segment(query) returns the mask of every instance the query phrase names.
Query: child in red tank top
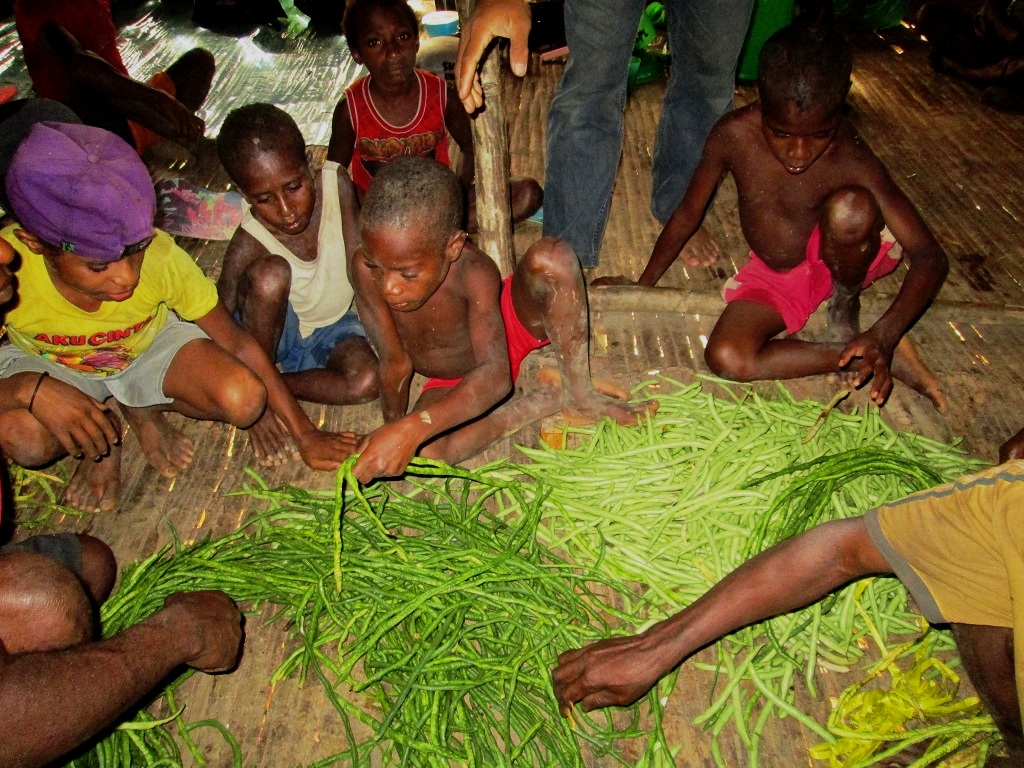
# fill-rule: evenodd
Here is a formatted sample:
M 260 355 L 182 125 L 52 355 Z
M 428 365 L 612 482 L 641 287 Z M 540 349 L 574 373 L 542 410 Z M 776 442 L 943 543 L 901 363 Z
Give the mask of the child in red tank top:
M 394 157 L 406 154 L 422 155 L 450 165 L 447 141 L 449 133 L 461 150 L 462 162 L 457 174 L 468 190 L 468 229 L 475 231 L 475 196 L 471 188 L 475 169 L 472 135 L 468 118 L 452 86 L 436 75 L 416 68 L 416 56 L 419 49 L 419 25 L 415 14 L 404 0 L 355 0 L 347 9 L 343 27 L 353 58 L 368 69 L 369 74 L 353 83 L 335 108 L 328 157 L 344 167 L 351 167 L 352 178 L 361 199 L 369 186 L 370 179 L 383 164 Z M 520 221 L 535 213 L 542 205 L 543 191 L 534 179 L 512 179 L 510 192 L 513 221 Z

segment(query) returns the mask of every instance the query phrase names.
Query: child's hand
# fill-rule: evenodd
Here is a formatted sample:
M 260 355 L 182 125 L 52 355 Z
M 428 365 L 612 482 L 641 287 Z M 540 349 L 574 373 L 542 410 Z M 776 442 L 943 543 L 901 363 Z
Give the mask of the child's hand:
M 1011 460 L 1024 459 L 1024 428 L 1008 440 L 1000 447 L 999 454 L 999 463 L 1004 463 Z
M 121 426 L 117 417 L 108 406 L 95 400 L 78 389 L 50 375 L 39 380 L 31 406 L 31 413 L 54 437 L 69 454 L 75 457 L 97 460 L 110 453 L 110 448 L 121 441 Z
M 853 338 L 842 351 L 838 363 L 840 369 L 848 369 L 854 374 L 852 385 L 858 389 L 871 379 L 870 399 L 877 405 L 884 405 L 890 395 L 893 384 L 891 371 L 892 349 L 888 349 L 869 333 L 862 333 Z
M 368 483 L 377 477 L 396 477 L 402 475 L 422 442 L 415 424 L 406 418 L 384 425 L 366 437 L 359 449 L 360 455 L 353 468 L 353 474 L 362 483 Z
M 316 430 L 305 436 L 296 443 L 304 463 L 312 469 L 321 470 L 335 470 L 350 456 L 354 453 L 362 438 L 352 432 L 336 433 Z

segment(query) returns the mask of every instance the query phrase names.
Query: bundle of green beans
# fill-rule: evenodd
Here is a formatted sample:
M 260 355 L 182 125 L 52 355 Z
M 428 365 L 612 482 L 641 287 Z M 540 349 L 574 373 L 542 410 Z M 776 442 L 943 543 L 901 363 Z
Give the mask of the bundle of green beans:
M 57 518 L 64 516 L 78 517 L 86 513 L 60 503 L 60 496 L 67 481 L 66 470 L 61 464 L 48 471 L 27 469 L 7 461 L 8 476 L 10 480 L 11 496 L 15 510 L 32 510 L 30 515 L 18 515 L 18 527 L 23 530 L 41 529 L 50 524 Z
M 411 471 L 442 476 L 420 486 L 415 498 L 381 483 L 361 493 L 352 483 L 333 494 L 290 488 L 255 487 L 248 492 L 269 505 L 242 529 L 224 538 L 168 548 L 129 569 L 101 614 L 105 634 L 112 635 L 158 609 L 167 595 L 177 590 L 222 589 L 244 604 L 273 604 L 301 641 L 273 676 L 278 679 L 295 674 L 320 680 L 349 737 L 349 749 L 316 765 L 513 766 L 584 766 L 582 747 L 552 696 L 549 672 L 558 650 L 602 637 L 611 631 L 604 617 L 616 612 L 594 594 L 592 586 L 605 580 L 549 553 L 534 536 L 544 494 L 526 500 L 519 486 L 419 460 Z M 214 723 L 186 723 L 172 700 L 169 718 L 158 720 L 147 714 L 112 735 L 70 766 L 180 765 L 181 753 L 163 726 L 174 721 L 180 738 L 199 766 L 207 764 L 191 738 L 191 730 Z M 588 721 L 586 752 L 616 760 L 615 739 L 641 735 L 634 725 L 619 733 L 607 718 Z M 373 731 L 368 740 L 356 738 L 353 718 Z M 241 751 L 224 729 L 235 765 L 242 765 Z M 345 698 L 337 692 L 343 684 L 363 695 Z M 493 511 L 516 508 L 515 521 Z M 356 706 L 361 697 L 373 704 Z
M 656 418 L 639 427 L 622 427 L 608 421 L 591 428 L 566 431 L 571 449 L 522 449 L 531 462 L 497 471 L 504 478 L 522 472 L 538 481 L 524 493 L 545 493 L 538 538 L 573 561 L 638 586 L 623 608 L 635 627 L 676 612 L 691 603 L 757 551 L 826 520 L 855 515 L 879 504 L 957 477 L 982 466 L 952 446 L 889 428 L 874 409 L 823 413 L 820 403 L 795 401 L 781 384 L 767 398 L 754 388 L 713 380 L 688 386 L 662 378 L 640 386 L 657 385 L 660 408 Z M 713 671 L 717 680 L 706 711 L 698 718 L 713 734 L 712 755 L 724 766 L 718 738 L 729 723 L 749 750 L 749 765 L 757 766 L 760 734 L 769 718 L 793 716 L 828 743 L 836 740 L 826 727 L 794 707 L 793 679 L 802 677 L 810 694 L 816 697 L 815 670 L 847 671 L 859 660 L 871 639 L 919 633 L 918 616 L 907 609 L 907 592 L 896 579 L 874 579 L 848 588 L 810 608 L 740 630 L 718 644 L 716 664 L 695 664 Z M 938 650 L 952 650 L 952 639 L 943 634 Z
M 257 485 L 247 491 L 268 506 L 242 529 L 221 539 L 167 549 L 125 572 L 119 591 L 103 609 L 104 631 L 112 634 L 158 609 L 167 593 L 182 589 L 222 588 L 245 605 L 272 604 L 301 642 L 275 673 L 275 680 L 294 674 L 320 680 L 348 732 L 350 747 L 316 765 L 584 765 L 584 754 L 620 763 L 613 740 L 640 736 L 636 709 L 627 728 L 614 732 L 609 719 L 587 720 L 574 730 L 560 717 L 550 690 L 549 671 L 557 653 L 612 633 L 608 620 L 629 627 L 661 618 L 691 603 L 753 552 L 825 519 L 849 515 L 980 466 L 954 447 L 890 429 L 874 410 L 823 415 L 821 404 L 794 401 L 783 387 L 763 398 L 755 388 L 720 385 L 719 396 L 663 379 L 658 418 L 632 429 L 606 422 L 578 433 L 583 444 L 571 450 L 524 450 L 532 463 L 493 465 L 473 473 L 417 461 L 410 493 L 382 484 L 361 492 L 341 474 L 335 493 Z M 791 681 L 802 676 L 812 694 L 816 669 L 847 670 L 873 641 L 882 648 L 890 637 L 920 633 L 919 617 L 906 609 L 907 593 L 895 579 L 867 580 L 812 608 L 739 631 L 717 646 L 716 680 L 702 721 L 713 734 L 713 755 L 724 765 L 717 737 L 729 726 L 750 748 L 749 765 L 757 765 L 760 731 L 772 717 L 794 716 L 831 745 L 838 737 L 794 706 Z M 170 717 L 158 721 L 145 712 L 73 766 L 180 765 L 179 742 L 204 766 L 190 733 L 215 723 L 185 723 L 171 690 Z M 673 766 L 673 753 L 661 728 L 662 700 L 657 692 L 647 698 L 646 746 L 638 766 Z M 336 693 L 342 684 L 359 689 L 372 705 Z M 369 739 L 354 736 L 353 719 L 369 727 Z M 936 650 L 953 648 L 948 636 L 939 634 Z M 242 753 L 225 732 L 236 766 Z M 179 743 L 164 729 L 175 721 Z

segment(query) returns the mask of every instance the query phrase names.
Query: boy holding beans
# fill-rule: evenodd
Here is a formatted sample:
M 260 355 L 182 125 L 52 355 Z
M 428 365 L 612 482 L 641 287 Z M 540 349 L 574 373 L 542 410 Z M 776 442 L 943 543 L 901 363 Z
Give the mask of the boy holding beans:
M 776 33 L 764 44 L 759 62 L 758 101 L 728 113 L 716 123 L 683 198 L 657 240 L 649 261 L 637 283 L 653 287 L 695 234 L 726 172 L 736 183 L 740 224 L 751 249 L 750 260 L 724 287 L 726 307 L 708 339 L 704 359 L 715 374 L 736 381 L 782 379 L 840 373 L 859 388 L 870 380 L 870 399 L 881 406 L 889 396 L 894 376 L 930 399 L 940 412 L 948 405 L 937 378 L 925 366 L 905 334 L 938 293 L 948 269 L 947 258 L 920 215 L 843 113 L 851 83 L 852 61 L 849 47 L 836 31 L 794 24 Z M 867 330 L 860 330 L 860 294 L 866 286 L 896 270 L 905 254 L 910 266 L 890 307 Z M 821 303 L 828 300 L 831 341 L 813 342 L 794 338 Z M 594 285 L 632 283 L 621 276 L 595 279 Z M 687 256 L 687 264 L 699 266 L 699 260 Z
M 380 393 L 385 424 L 365 439 L 353 471 L 360 481 L 401 474 L 416 453 L 454 463 L 474 455 L 496 440 L 537 419 L 564 409 L 586 421 L 609 417 L 626 425 L 657 409 L 656 401 L 630 403 L 598 393 L 589 371 L 589 330 L 585 289 L 576 254 L 562 242 L 546 237 L 527 250 L 512 275 L 503 281 L 493 260 L 466 240 L 466 232 L 460 228 L 463 192 L 455 174 L 440 162 L 417 156 L 402 156 L 387 162 L 375 176 L 363 205 L 360 252 L 352 267 L 358 310 L 380 359 Z M 510 400 L 521 361 L 532 351 L 550 343 L 558 359 L 558 373 L 526 397 Z M 429 377 L 415 406 L 407 413 L 413 373 Z

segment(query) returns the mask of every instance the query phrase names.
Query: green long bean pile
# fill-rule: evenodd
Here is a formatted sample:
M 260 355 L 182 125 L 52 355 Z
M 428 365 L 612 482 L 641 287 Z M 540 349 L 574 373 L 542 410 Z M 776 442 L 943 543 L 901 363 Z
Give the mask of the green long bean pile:
M 322 493 L 293 488 L 255 487 L 248 492 L 269 506 L 241 530 L 224 538 L 166 550 L 127 570 L 118 591 L 102 609 L 104 634 L 116 633 L 158 609 L 167 595 L 177 590 L 222 589 L 244 604 L 279 606 L 277 618 L 292 625 L 300 642 L 274 675 L 276 680 L 295 673 L 320 680 L 348 735 L 349 749 L 316 765 L 512 766 L 517 765 L 583 766 L 581 747 L 552 696 L 549 673 L 558 650 L 600 638 L 611 632 L 605 617 L 616 613 L 591 591 L 602 579 L 550 554 L 534 536 L 544 494 L 527 501 L 518 486 L 418 460 L 413 472 L 443 475 L 411 497 L 381 483 L 363 493 Z M 181 757 L 160 722 L 143 713 L 137 725 L 116 731 L 74 766 L 176 765 Z M 588 750 L 614 760 L 614 740 L 641 734 L 635 727 L 617 733 L 606 718 L 588 721 Z M 214 723 L 187 724 L 178 716 L 178 733 L 199 764 L 206 764 L 188 735 L 192 729 Z M 341 685 L 351 686 L 373 705 L 357 706 L 337 692 Z M 517 520 L 508 523 L 489 511 L 515 507 Z M 357 739 L 353 719 L 370 728 L 372 737 Z M 242 755 L 225 731 L 238 766 Z M 335 548 L 342 513 L 343 546 Z
M 751 556 L 778 541 L 827 520 L 859 514 L 879 504 L 955 478 L 982 466 L 954 447 L 888 427 L 875 409 L 823 413 L 820 403 L 795 401 L 781 384 L 770 399 L 760 396 L 755 388 L 708 381 L 726 395 L 714 396 L 699 382 L 689 386 L 665 379 L 646 383 L 661 386 L 657 418 L 638 428 L 624 428 L 607 421 L 592 428 L 566 430 L 584 438 L 578 449 L 522 449 L 531 461 L 506 471 L 526 473 L 537 481 L 526 491 L 546 494 L 538 535 L 544 543 L 580 564 L 641 587 L 624 604 L 634 627 L 667 616 L 687 606 Z M 712 755 L 724 766 L 718 737 L 730 723 L 749 750 L 749 765 L 757 766 L 760 734 L 769 718 L 793 716 L 829 744 L 837 738 L 823 725 L 794 706 L 793 680 L 802 678 L 809 693 L 816 697 L 815 670 L 848 671 L 875 639 L 884 648 L 890 636 L 920 634 L 919 616 L 907 609 L 907 592 L 896 579 L 875 579 L 849 587 L 810 608 L 740 630 L 717 644 L 716 664 L 695 663 L 717 674 L 707 709 L 698 719 L 713 734 Z M 943 633 L 935 650 L 952 650 L 952 639 Z
M 316 765 L 581 766 L 596 756 L 602 765 L 625 762 L 615 750 L 615 739 L 645 738 L 640 766 L 675 765 L 661 726 L 659 689 L 646 698 L 647 733 L 641 733 L 635 708 L 630 725 L 586 717 L 573 728 L 558 712 L 548 678 L 556 653 L 666 616 L 686 606 L 755 552 L 827 519 L 848 516 L 981 466 L 951 446 L 889 429 L 875 410 L 824 413 L 818 403 L 795 402 L 781 385 L 771 398 L 747 387 L 660 382 L 658 417 L 632 429 L 606 422 L 578 433 L 579 447 L 565 450 L 523 449 L 530 463 L 502 463 L 471 472 L 416 460 L 409 493 L 381 483 L 361 492 L 343 472 L 334 493 L 257 485 L 246 492 L 266 506 L 239 531 L 220 539 L 167 549 L 127 570 L 102 615 L 105 634 L 112 635 L 158 609 L 167 593 L 188 589 L 222 588 L 246 606 L 272 605 L 298 641 L 274 676 L 318 679 L 338 713 L 350 746 Z M 822 739 L 821 759 L 837 760 L 839 736 L 795 706 L 792 681 L 801 679 L 812 696 L 817 669 L 847 671 L 872 644 L 881 649 L 921 631 L 919 617 L 907 609 L 907 594 L 895 578 L 863 581 L 810 608 L 741 630 L 716 645 L 715 681 L 700 721 L 711 732 L 713 757 L 724 766 L 718 737 L 730 727 L 749 748 L 749 765 L 757 766 L 760 732 L 771 718 L 793 716 Z M 242 764 L 242 750 L 218 723 L 184 721 L 171 686 L 167 719 L 143 713 L 70 766 L 181 765 L 181 744 L 200 766 L 206 764 L 190 735 L 199 727 L 221 728 L 237 766 Z M 953 648 L 947 634 L 934 634 L 934 651 Z M 341 686 L 354 688 L 361 696 L 341 696 Z M 177 740 L 165 729 L 176 722 Z M 721 386 L 719 397 L 704 390 Z

